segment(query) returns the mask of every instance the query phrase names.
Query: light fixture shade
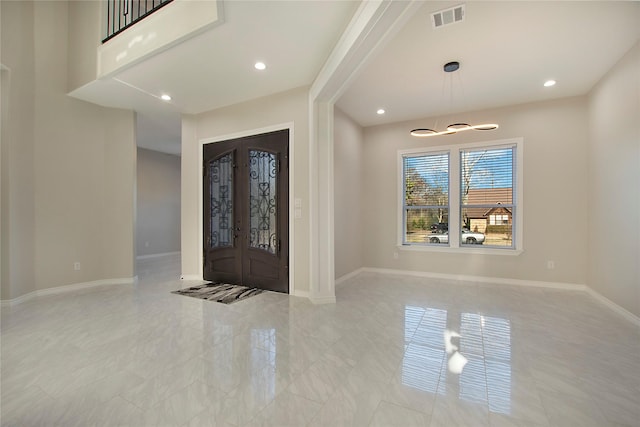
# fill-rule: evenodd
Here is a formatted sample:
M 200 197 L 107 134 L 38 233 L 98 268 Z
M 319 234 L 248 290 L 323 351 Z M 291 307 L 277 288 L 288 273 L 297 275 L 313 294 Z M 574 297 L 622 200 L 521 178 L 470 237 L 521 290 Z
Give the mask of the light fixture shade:
M 472 126 L 472 129 L 475 130 L 485 131 L 494 130 L 499 128 L 499 125 L 497 124 L 480 124 L 482 125 L 478 125 Z
M 414 136 L 421 137 L 432 136 L 438 133 L 434 130 L 425 128 L 417 128 L 419 129 L 415 129 L 411 130 L 410 134 Z
M 489 124 L 471 125 L 464 123 L 455 123 L 448 126 L 445 131 L 441 131 L 439 132 L 433 129 L 421 128 L 411 130 L 410 135 L 418 137 L 425 137 L 445 135 L 452 135 L 464 131 L 470 130 L 485 131 L 494 130 L 499 128 L 499 124 Z
M 453 131 L 457 132 L 458 131 L 467 130 L 472 126 L 466 123 L 453 123 L 455 124 L 450 124 L 447 128 L 448 131 Z

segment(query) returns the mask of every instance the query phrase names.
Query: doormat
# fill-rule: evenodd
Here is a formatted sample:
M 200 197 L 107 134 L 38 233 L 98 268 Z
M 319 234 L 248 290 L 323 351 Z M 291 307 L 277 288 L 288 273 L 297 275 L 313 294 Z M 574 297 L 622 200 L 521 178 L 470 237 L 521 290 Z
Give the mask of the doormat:
M 206 284 L 174 291 L 172 293 L 227 304 L 231 304 L 253 296 L 258 295 L 265 291 L 262 289 L 245 287 L 245 286 L 221 283 L 208 283 Z

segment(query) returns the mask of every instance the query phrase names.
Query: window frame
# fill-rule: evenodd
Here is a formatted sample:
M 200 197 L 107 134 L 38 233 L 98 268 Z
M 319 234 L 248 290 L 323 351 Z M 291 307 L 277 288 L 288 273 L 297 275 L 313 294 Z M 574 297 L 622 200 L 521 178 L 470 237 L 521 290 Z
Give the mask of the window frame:
M 524 144 L 523 138 L 511 138 L 507 139 L 479 142 L 441 145 L 416 149 L 405 149 L 397 151 L 397 232 L 396 245 L 399 250 L 408 251 L 431 252 L 470 253 L 501 255 L 519 255 L 524 251 L 523 240 L 523 174 Z M 461 201 L 461 151 L 466 150 L 507 148 L 515 146 L 515 157 L 513 161 L 513 203 L 515 212 L 512 217 L 513 227 L 513 245 L 508 247 L 461 244 L 461 233 L 449 233 L 449 244 L 405 243 L 404 180 L 404 158 L 449 152 L 449 230 L 460 230 L 462 210 Z

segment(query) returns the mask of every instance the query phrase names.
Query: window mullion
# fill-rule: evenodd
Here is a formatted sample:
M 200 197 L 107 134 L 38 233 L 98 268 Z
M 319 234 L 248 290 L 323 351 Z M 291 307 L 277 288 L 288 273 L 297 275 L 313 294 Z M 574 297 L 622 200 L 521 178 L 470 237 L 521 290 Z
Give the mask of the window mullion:
M 401 216 L 398 217 L 397 232 L 397 242 L 398 246 L 401 246 L 407 244 L 406 240 L 406 236 L 404 230 L 406 230 L 406 214 L 407 210 L 404 196 L 405 192 L 404 158 L 401 153 L 398 153 L 397 165 L 399 177 L 398 198 L 398 204 L 401 208 Z
M 449 174 L 449 244 L 451 248 L 460 248 L 460 218 L 461 214 L 460 197 L 461 178 L 460 157 L 461 155 L 459 150 L 452 150 L 450 155 Z

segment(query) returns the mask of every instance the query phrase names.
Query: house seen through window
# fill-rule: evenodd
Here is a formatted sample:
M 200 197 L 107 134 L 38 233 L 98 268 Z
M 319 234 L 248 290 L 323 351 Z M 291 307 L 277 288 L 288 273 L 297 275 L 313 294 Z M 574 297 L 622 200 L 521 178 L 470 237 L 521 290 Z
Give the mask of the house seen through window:
M 453 146 L 444 151 L 400 152 L 402 163 L 402 245 L 434 247 L 484 247 L 516 249 L 517 204 L 516 199 L 517 180 L 516 165 L 518 143 L 498 146 Z

